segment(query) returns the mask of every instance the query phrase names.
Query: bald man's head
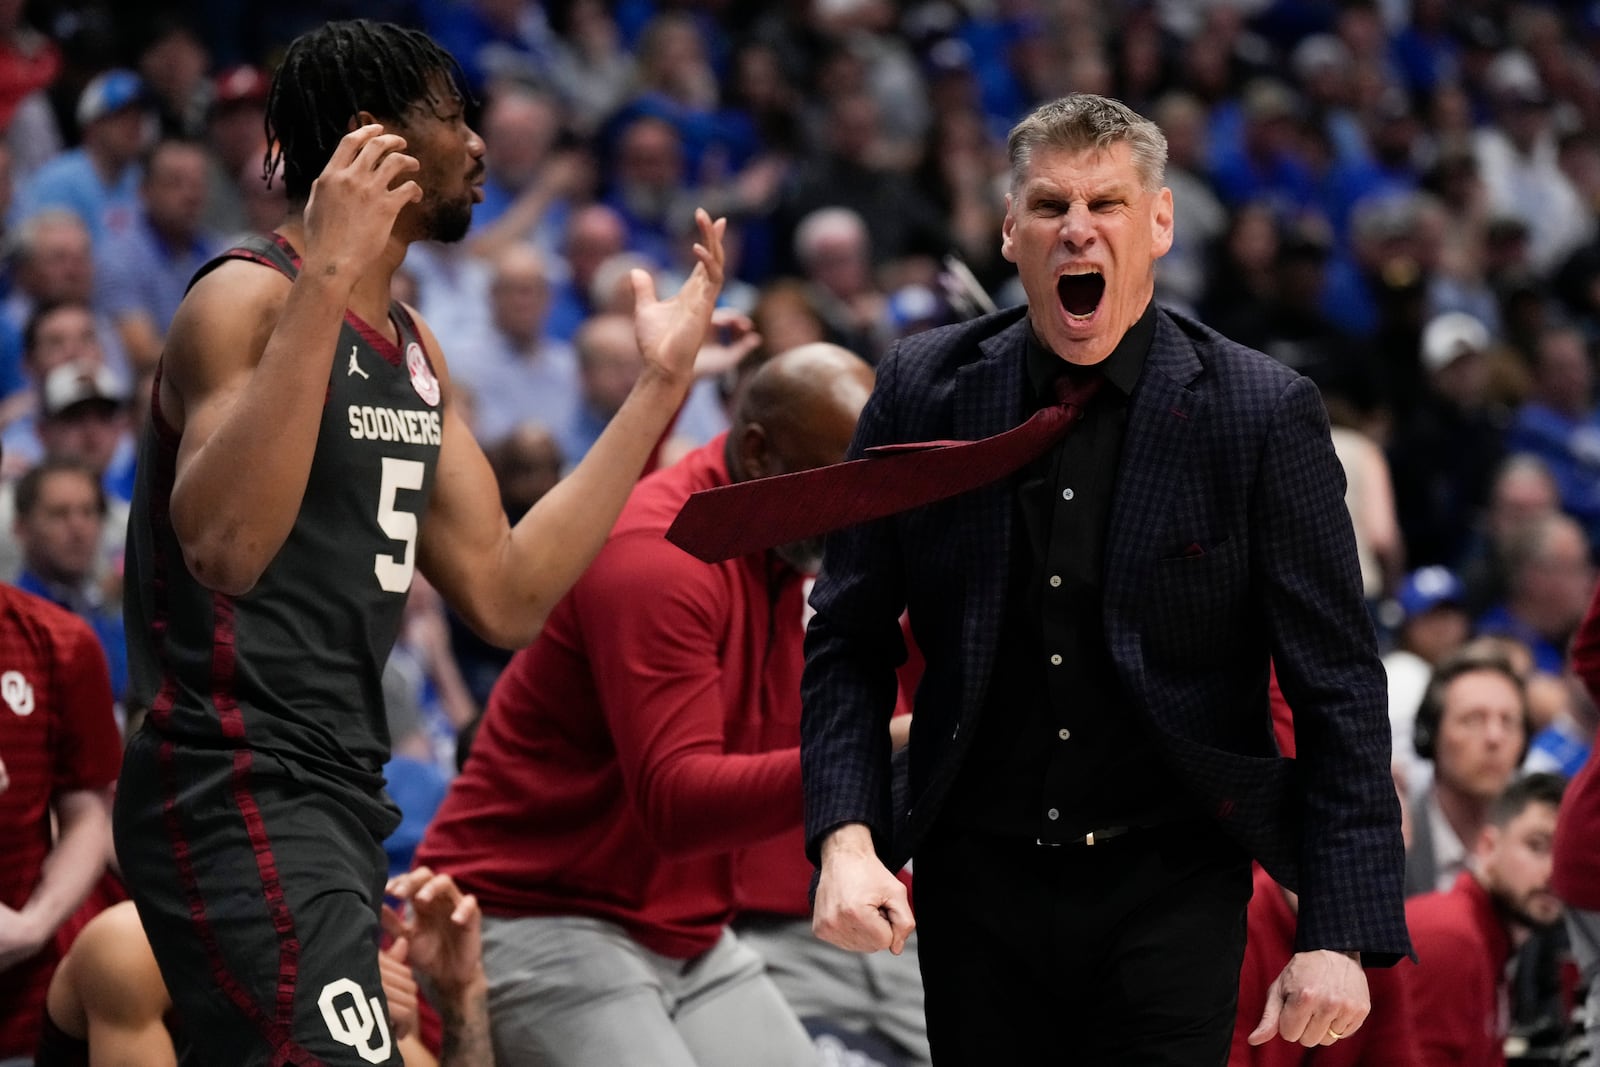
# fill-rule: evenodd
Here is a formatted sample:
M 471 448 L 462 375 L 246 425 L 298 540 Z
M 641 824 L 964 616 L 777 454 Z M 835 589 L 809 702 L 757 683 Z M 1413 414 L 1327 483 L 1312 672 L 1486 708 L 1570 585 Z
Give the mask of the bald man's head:
M 874 382 L 874 372 L 866 362 L 842 347 L 822 342 L 796 347 L 771 359 L 751 374 L 737 400 L 727 447 L 728 468 L 733 482 L 796 472 L 842 461 Z M 821 538 L 773 550 L 783 559 L 800 571 L 814 571 L 821 561 Z

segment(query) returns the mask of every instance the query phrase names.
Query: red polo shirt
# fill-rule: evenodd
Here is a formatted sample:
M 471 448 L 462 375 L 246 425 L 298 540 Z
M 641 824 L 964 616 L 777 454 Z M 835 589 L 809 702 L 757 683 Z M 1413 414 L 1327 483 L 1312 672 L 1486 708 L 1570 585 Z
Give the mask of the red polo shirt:
M 713 946 L 736 907 L 736 851 L 794 829 L 802 822 L 798 730 L 802 627 L 801 576 L 762 553 L 708 566 L 665 541 L 662 535 L 689 493 L 728 481 L 722 436 L 637 485 L 602 553 L 551 615 L 536 643 L 515 655 L 494 691 L 469 757 L 417 852 L 417 862 L 451 873 L 492 916 L 583 915 L 615 922 L 653 952 L 689 959 Z
M 53 845 L 51 817 L 53 799 L 62 792 L 105 788 L 114 782 L 120 766 L 121 742 L 114 714 L 106 659 L 92 630 L 81 618 L 12 586 L 0 584 L 0 756 L 10 780 L 0 799 L 0 904 L 19 910 L 31 897 Z M 60 951 L 53 941 L 34 957 L 0 972 L 0 1058 L 34 1054 L 44 995 Z
M 1600 761 L 1594 746 L 1586 762 L 1564 793 L 1553 846 L 1552 888 L 1568 905 L 1587 910 L 1600 910 Z M 1597 586 L 1590 608 L 1571 642 L 1570 667 L 1583 683 L 1591 699 L 1600 704 L 1600 585 Z
M 1471 872 L 1463 872 L 1449 891 L 1421 895 L 1406 901 L 1407 922 L 1420 965 L 1403 959 L 1397 967 L 1406 971 L 1424 1063 L 1474 1067 L 1504 1067 L 1504 1042 L 1510 1014 L 1503 980 L 1511 949 L 1506 929 L 1495 914 L 1488 894 Z

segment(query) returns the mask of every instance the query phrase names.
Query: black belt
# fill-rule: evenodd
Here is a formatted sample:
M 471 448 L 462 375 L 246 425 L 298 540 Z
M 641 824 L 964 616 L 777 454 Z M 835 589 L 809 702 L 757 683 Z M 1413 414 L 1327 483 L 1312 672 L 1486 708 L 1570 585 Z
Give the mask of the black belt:
M 1079 845 L 1091 847 L 1102 842 L 1119 837 L 1139 828 L 1131 825 L 1105 827 L 1088 832 L 1080 836 L 1074 836 L 1058 842 L 1046 842 L 1041 839 L 1036 839 L 1036 844 L 1045 847 L 1058 847 L 1064 845 Z

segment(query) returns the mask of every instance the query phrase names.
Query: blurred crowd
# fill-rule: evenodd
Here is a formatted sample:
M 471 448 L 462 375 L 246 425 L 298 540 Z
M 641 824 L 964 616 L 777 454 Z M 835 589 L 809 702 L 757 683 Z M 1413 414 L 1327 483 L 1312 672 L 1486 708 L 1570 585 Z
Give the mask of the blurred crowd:
M 594 441 L 640 372 L 627 272 L 641 266 L 669 293 L 687 273 L 695 204 L 728 217 L 731 277 L 723 301 L 753 319 L 760 347 L 730 343 L 707 367 L 659 454 L 664 466 L 727 429 L 733 385 L 750 366 L 806 342 L 833 341 L 874 362 L 900 336 L 1023 299 L 998 240 L 1007 184 L 1006 130 L 1036 103 L 1073 90 L 1115 95 L 1156 120 L 1168 136 L 1177 238 L 1157 271 L 1156 296 L 1315 379 L 1333 420 L 1372 613 L 1388 654 L 1397 785 L 1410 803 L 1415 892 L 1449 890 L 1470 863 L 1493 803 L 1522 771 L 1574 775 L 1591 750 L 1598 712 L 1567 668 L 1568 643 L 1590 603 L 1600 531 L 1600 417 L 1595 388 L 1600 296 L 1600 3 L 1496 0 L 825 0 L 779 5 L 703 0 L 310 0 L 142 3 L 0 0 L 0 578 L 83 615 L 101 640 L 118 700 L 128 684 L 120 609 L 120 556 L 135 448 L 167 327 L 194 271 L 238 235 L 271 230 L 283 213 L 282 184 L 263 171 L 263 119 L 274 61 L 294 34 L 330 17 L 371 16 L 423 27 L 459 59 L 487 154 L 485 193 L 465 242 L 414 245 L 395 286 L 437 333 L 514 519 L 557 483 Z M 475 639 L 419 577 L 386 685 L 395 755 L 389 780 L 407 819 L 390 843 L 394 869 L 405 870 L 508 657 Z M 1434 668 L 1488 652 L 1506 659 L 1526 709 L 1503 735 L 1483 727 L 1469 769 L 1436 759 L 1446 714 Z M 1513 1035 L 1531 1049 L 1559 1049 L 1582 1013 L 1559 926 L 1519 944 Z

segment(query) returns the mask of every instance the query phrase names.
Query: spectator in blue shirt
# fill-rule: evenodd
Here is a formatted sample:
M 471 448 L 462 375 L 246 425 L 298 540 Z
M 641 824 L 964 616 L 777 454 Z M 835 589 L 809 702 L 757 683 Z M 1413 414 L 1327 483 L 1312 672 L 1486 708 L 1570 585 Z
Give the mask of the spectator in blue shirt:
M 133 71 L 116 69 L 93 78 L 79 97 L 76 115 L 83 143 L 42 166 L 19 192 L 14 218 L 20 222 L 49 207 L 66 207 L 82 218 L 95 244 L 130 225 L 138 209 L 139 159 L 144 149 L 149 112 L 144 84 Z
M 1586 526 L 1591 543 L 1600 543 L 1600 414 L 1593 401 L 1594 372 L 1585 337 L 1573 327 L 1557 326 L 1544 330 L 1537 340 L 1534 392 L 1518 414 L 1506 437 L 1508 451 L 1532 453 L 1544 461 L 1557 482 L 1562 508 Z
M 223 246 L 220 237 L 202 229 L 201 222 L 206 207 L 208 158 L 202 145 L 172 138 L 158 143 L 149 154 L 140 188 L 141 207 L 129 228 L 109 236 L 97 250 L 95 308 L 111 320 L 134 369 L 152 368 L 159 357 L 166 330 L 195 272 Z

